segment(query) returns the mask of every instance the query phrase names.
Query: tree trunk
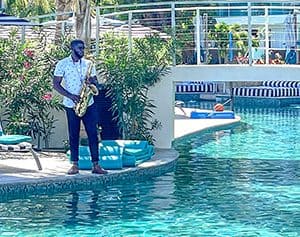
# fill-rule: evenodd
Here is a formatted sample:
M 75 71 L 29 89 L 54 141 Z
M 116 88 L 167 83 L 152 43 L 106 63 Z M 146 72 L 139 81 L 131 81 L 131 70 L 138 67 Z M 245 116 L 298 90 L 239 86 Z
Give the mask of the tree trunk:
M 56 23 L 55 36 L 55 42 L 57 43 L 61 42 L 62 37 L 64 34 L 62 26 L 63 23 L 61 23 L 69 18 L 69 15 L 67 14 L 63 15 L 59 15 L 67 12 L 71 12 L 72 10 L 73 0 L 56 0 L 56 13 L 58 14 L 56 17 L 56 21 L 59 23 Z
M 90 47 L 91 29 L 91 7 L 90 0 L 76 0 L 76 21 L 75 25 L 76 33 L 76 37 L 84 41 L 88 52 L 90 51 Z

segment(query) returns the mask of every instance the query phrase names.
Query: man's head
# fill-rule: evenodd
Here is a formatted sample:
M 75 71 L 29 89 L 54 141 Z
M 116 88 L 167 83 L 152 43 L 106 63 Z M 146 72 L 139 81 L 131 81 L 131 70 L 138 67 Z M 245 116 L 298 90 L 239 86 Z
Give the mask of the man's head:
M 72 55 L 75 60 L 77 60 L 81 59 L 84 55 L 84 50 L 85 48 L 84 43 L 83 41 L 79 39 L 74 39 L 76 40 L 72 40 L 70 46 L 72 51 Z

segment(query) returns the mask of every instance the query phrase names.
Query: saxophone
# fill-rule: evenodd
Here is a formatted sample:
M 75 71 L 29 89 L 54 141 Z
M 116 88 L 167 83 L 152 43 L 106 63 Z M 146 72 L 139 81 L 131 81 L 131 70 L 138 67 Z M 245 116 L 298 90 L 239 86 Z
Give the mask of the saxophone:
M 95 96 L 99 94 L 98 88 L 93 84 L 88 83 L 89 77 L 90 79 L 91 71 L 93 66 L 93 62 L 90 62 L 89 66 L 88 67 L 84 82 L 80 91 L 79 97 L 80 97 L 79 101 L 76 103 L 74 109 L 77 116 L 82 117 L 86 112 L 89 102 L 93 95 L 95 95 Z

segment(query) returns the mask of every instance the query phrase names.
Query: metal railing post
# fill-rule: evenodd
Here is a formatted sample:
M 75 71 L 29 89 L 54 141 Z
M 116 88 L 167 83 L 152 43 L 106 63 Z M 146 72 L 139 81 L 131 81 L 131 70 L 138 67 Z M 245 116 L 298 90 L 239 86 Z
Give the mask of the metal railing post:
M 266 6 L 265 11 L 265 50 L 266 60 L 266 64 L 269 64 L 269 50 L 270 46 L 269 41 L 269 18 L 268 9 Z
M 175 43 L 176 33 L 176 22 L 175 18 L 176 16 L 175 7 L 175 3 L 171 3 L 171 26 L 172 32 L 173 54 L 173 66 L 176 66 L 176 47 Z
M 204 44 L 205 52 L 203 61 L 207 63 L 209 54 L 209 50 L 208 46 L 209 48 L 208 41 L 208 17 L 207 13 L 204 13 L 203 16 L 204 31 L 205 33 L 204 32 L 204 37 L 203 42 L 204 40 Z
M 253 61 L 252 54 L 252 25 L 251 27 L 252 15 L 251 2 L 248 2 L 248 61 L 249 65 L 252 65 Z
M 201 64 L 201 56 L 200 39 L 200 11 L 197 7 L 196 14 L 196 45 L 197 61 L 197 65 Z
M 132 53 L 132 13 L 131 10 L 128 14 L 128 45 L 129 55 L 133 54 Z
M 62 22 L 61 23 L 61 35 L 64 36 L 65 36 L 66 24 L 66 22 L 64 21 Z
M 96 43 L 96 48 L 95 55 L 98 56 L 99 54 L 99 45 L 100 29 L 100 10 L 98 5 L 96 8 L 96 40 L 95 45 Z
M 25 37 L 26 31 L 25 30 L 25 26 L 22 26 L 21 31 L 21 41 L 23 45 L 25 42 Z

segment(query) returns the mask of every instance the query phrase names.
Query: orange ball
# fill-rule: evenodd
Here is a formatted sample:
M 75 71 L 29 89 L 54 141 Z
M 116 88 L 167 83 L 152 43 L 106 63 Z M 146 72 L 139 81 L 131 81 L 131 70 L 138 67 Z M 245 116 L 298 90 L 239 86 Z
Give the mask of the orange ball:
M 214 106 L 214 110 L 219 112 L 223 112 L 224 110 L 224 106 L 223 105 L 218 103 L 219 104 L 215 104 Z

